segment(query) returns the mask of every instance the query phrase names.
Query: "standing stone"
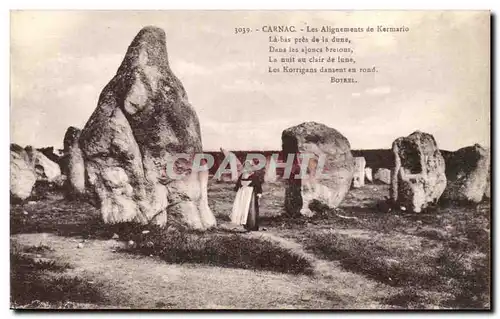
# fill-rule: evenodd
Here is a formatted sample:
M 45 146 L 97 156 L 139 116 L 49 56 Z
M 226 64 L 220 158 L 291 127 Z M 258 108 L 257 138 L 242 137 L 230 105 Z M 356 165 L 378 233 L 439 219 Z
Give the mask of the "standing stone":
M 307 216 L 313 215 L 310 204 L 317 207 L 326 205 L 331 208 L 337 207 L 344 198 L 351 186 L 354 170 L 354 164 L 349 141 L 338 131 L 323 124 L 312 122 L 307 122 L 284 130 L 282 134 L 282 146 L 284 155 L 296 154 L 298 159 L 295 163 L 289 178 L 285 194 L 285 209 L 289 215 L 294 216 L 301 214 Z M 311 157 L 307 159 L 300 160 L 299 154 Z M 295 175 L 303 175 L 303 178 L 294 179 Z M 300 172 L 300 166 L 308 168 Z
M 207 196 L 207 172 L 197 172 L 192 169 L 191 157 L 202 152 L 202 143 L 198 118 L 188 99 L 186 92 L 182 84 L 172 71 L 168 62 L 165 32 L 157 27 L 145 27 L 137 35 L 132 42 L 115 76 L 102 91 L 97 107 L 82 131 L 79 142 L 83 153 L 90 195 L 94 195 L 100 204 L 103 220 L 108 223 L 131 221 L 164 225 L 168 222 L 179 223 L 189 228 L 204 229 L 215 226 L 215 219 L 208 205 Z
M 63 140 L 64 148 L 63 173 L 67 176 L 66 181 L 66 191 L 68 196 L 77 196 L 85 193 L 85 166 L 82 152 L 79 145 L 79 139 L 82 131 L 76 127 L 70 126 L 67 130 Z
M 380 168 L 375 172 L 374 179 L 381 182 L 385 184 L 390 184 L 391 182 L 391 170 L 384 168 Z
M 364 171 L 365 175 L 366 182 L 367 180 L 369 183 L 373 183 L 373 178 L 372 169 L 370 167 L 366 167 Z
M 488 197 L 490 190 L 490 153 L 489 149 L 484 148 L 478 144 L 471 146 L 462 148 L 450 154 L 449 158 L 447 158 L 446 167 L 446 175 L 448 182 L 446 189 L 443 195 L 443 199 L 449 200 L 464 201 L 478 203 L 483 199 L 483 195 Z
M 436 203 L 442 194 L 446 187 L 445 163 L 433 135 L 417 131 L 406 137 L 397 138 L 393 143 L 393 148 L 395 163 L 392 178 L 390 192 L 392 201 L 398 205 L 414 212 L 420 212 L 432 203 Z
M 491 167 L 491 163 L 487 166 L 489 166 L 487 177 L 487 184 L 485 190 L 484 196 L 489 199 L 491 198 Z
M 11 197 L 17 200 L 23 200 L 29 197 L 35 184 L 37 177 L 32 166 L 27 152 L 20 146 L 16 144 L 10 144 L 10 191 Z
M 242 164 L 239 160 L 235 154 L 222 148 L 219 148 L 224 155 L 224 159 L 222 163 L 222 168 L 217 170 L 215 177 L 216 180 L 230 181 L 234 182 L 238 180 L 239 174 L 242 168 Z M 223 173 L 223 169 L 231 170 L 229 174 Z
M 61 176 L 61 171 L 59 165 L 51 160 L 39 151 L 28 145 L 25 149 L 32 167 L 33 167 L 38 181 L 44 181 L 53 182 Z
M 274 154 L 273 154 L 267 158 L 266 161 L 265 171 L 264 180 L 266 182 L 276 182 L 277 180 L 277 160 L 278 156 Z
M 365 185 L 365 169 L 366 161 L 364 157 L 354 157 L 354 168 L 353 187 L 355 188 L 359 188 Z

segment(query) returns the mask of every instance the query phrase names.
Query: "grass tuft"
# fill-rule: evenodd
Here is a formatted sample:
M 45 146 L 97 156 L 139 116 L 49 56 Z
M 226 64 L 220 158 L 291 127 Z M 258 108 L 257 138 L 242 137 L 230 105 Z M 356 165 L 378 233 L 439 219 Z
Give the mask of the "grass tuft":
M 170 263 L 194 263 L 205 264 L 229 268 L 236 268 L 273 271 L 283 273 L 311 275 L 314 269 L 307 259 L 269 240 L 247 237 L 235 234 L 222 234 L 213 232 L 180 231 L 173 228 L 167 229 L 156 226 L 147 226 L 131 223 L 122 223 L 111 226 L 114 233 L 118 234 L 120 239 L 128 241 L 132 240 L 135 243 L 124 250 L 130 253 L 158 256 Z M 142 232 L 147 229 L 147 233 Z

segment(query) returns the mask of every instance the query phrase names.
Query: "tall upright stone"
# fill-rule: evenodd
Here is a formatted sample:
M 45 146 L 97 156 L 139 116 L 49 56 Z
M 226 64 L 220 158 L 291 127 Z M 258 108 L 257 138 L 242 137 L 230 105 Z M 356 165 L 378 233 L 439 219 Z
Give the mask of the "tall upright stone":
M 368 183 L 373 183 L 373 179 L 372 168 L 368 167 L 366 167 L 364 173 L 365 173 L 365 177 L 366 181 L 370 182 Z
M 88 191 L 98 199 L 104 221 L 109 223 L 134 220 L 143 223 L 167 224 L 169 219 L 194 229 L 205 229 L 215 225 L 215 218 L 208 206 L 206 185 L 208 172 L 192 170 L 191 157 L 203 151 L 198 117 L 190 103 L 183 85 L 171 70 L 168 60 L 164 30 L 154 27 L 145 27 L 137 35 L 132 42 L 115 76 L 106 86 L 101 93 L 97 107 L 82 131 L 79 141 L 83 154 L 88 182 Z M 185 160 L 178 159 L 181 153 Z
M 443 199 L 448 200 L 466 202 L 479 203 L 483 198 L 483 196 L 489 197 L 490 187 L 490 153 L 489 149 L 485 148 L 478 144 L 471 146 L 462 148 L 450 154 L 447 159 L 446 164 L 446 175 L 448 182 L 446 189 L 443 195 Z
M 354 168 L 353 187 L 355 188 L 359 188 L 365 185 L 365 171 L 366 161 L 364 157 L 354 157 Z
M 78 196 L 85 193 L 85 166 L 82 152 L 79 145 L 79 140 L 81 133 L 81 129 L 71 126 L 66 131 L 63 142 L 64 148 L 63 172 L 66 176 L 65 188 L 68 196 Z
M 395 140 L 392 147 L 394 154 L 395 163 L 391 177 L 391 185 L 390 192 L 392 201 L 404 207 L 413 212 L 420 212 L 431 204 L 436 203 L 442 194 L 446 187 L 445 163 L 433 135 L 417 131 L 406 137 L 401 137 Z
M 277 176 L 278 155 L 279 154 L 273 154 L 267 158 L 266 161 L 265 170 L 264 181 L 267 182 L 276 182 L 278 177 Z
M 289 178 L 285 194 L 285 208 L 288 214 L 294 216 L 301 214 L 307 216 L 313 215 L 315 205 L 309 204 L 318 204 L 332 208 L 337 207 L 344 198 L 351 186 L 354 170 L 354 163 L 349 141 L 338 131 L 323 124 L 312 122 L 307 122 L 287 129 L 282 132 L 282 146 L 284 155 L 295 154 L 298 159 L 295 163 Z M 303 178 L 295 178 L 296 174 Z
M 220 149 L 224 156 L 224 159 L 222 163 L 223 169 L 217 170 L 216 175 L 214 176 L 216 180 L 228 180 L 234 182 L 238 180 L 239 175 L 242 168 L 242 164 L 233 152 L 220 148 Z M 225 173 L 229 170 L 229 174 Z

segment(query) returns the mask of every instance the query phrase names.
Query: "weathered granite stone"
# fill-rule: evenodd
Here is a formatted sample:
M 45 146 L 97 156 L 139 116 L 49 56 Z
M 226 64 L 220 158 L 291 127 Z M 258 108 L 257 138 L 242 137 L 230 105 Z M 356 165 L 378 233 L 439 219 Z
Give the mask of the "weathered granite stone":
M 393 149 L 395 161 L 394 169 L 391 175 L 391 187 L 390 192 L 392 201 L 410 211 L 416 212 L 420 212 L 431 204 L 435 204 L 439 199 L 446 187 L 445 164 L 444 159 L 433 136 L 427 133 L 417 131 L 406 137 L 397 138 L 393 143 Z

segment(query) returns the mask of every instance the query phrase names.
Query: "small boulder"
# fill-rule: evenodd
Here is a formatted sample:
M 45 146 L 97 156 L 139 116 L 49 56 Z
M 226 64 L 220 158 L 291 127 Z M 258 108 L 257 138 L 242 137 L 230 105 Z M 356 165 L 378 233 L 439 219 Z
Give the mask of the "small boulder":
M 375 172 L 374 176 L 374 180 L 381 182 L 385 184 L 390 184 L 391 182 L 391 170 L 384 168 L 380 168 Z
M 53 182 L 57 180 L 61 175 L 61 171 L 59 165 L 51 160 L 39 151 L 28 145 L 25 149 L 27 154 L 37 176 L 37 181 L 44 181 Z

